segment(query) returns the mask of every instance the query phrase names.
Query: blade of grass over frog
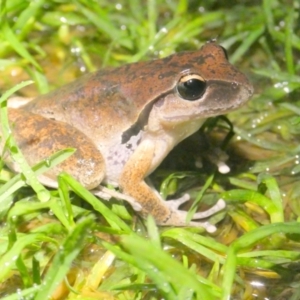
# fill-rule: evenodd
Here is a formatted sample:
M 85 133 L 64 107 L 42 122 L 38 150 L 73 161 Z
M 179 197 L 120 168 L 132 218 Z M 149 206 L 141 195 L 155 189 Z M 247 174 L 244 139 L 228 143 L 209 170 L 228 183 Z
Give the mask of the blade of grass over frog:
M 163 289 L 166 283 L 171 284 L 176 294 L 178 295 L 182 289 L 182 286 L 192 289 L 195 293 L 195 299 L 214 299 L 209 288 L 199 282 L 191 271 L 186 269 L 178 262 L 162 250 L 157 248 L 153 243 L 133 234 L 121 237 L 121 243 L 124 248 L 131 253 L 139 266 L 144 272 L 148 273 L 152 280 Z M 157 277 L 159 273 L 164 278 L 163 282 L 158 282 Z
M 37 294 L 34 299 L 37 300 L 44 300 L 49 298 L 55 289 L 61 282 L 67 274 L 72 263 L 84 246 L 85 245 L 84 241 L 87 233 L 93 225 L 94 220 L 88 217 L 83 220 L 79 221 L 74 229 L 68 236 L 54 257 L 52 263 L 49 268 L 43 280 L 42 287 Z
M 22 187 L 26 185 L 26 183 L 23 178 L 22 174 L 17 174 L 10 180 L 0 188 L 0 216 L 11 204 L 13 200 L 10 196 L 16 191 Z M 50 156 L 47 161 L 43 161 L 34 166 L 32 169 L 37 176 L 43 173 L 52 168 L 66 159 L 74 153 L 75 149 L 64 149 Z
M 9 26 L 6 21 L 2 23 L 1 30 L 6 40 L 13 49 L 22 57 L 28 61 L 39 70 L 41 71 L 42 69 L 40 66 L 27 50 L 23 45 L 18 39 L 18 38 L 14 33 Z
M 28 299 L 32 299 L 31 296 L 35 294 L 35 292 L 39 290 L 41 287 L 37 285 L 36 285 L 32 287 L 27 289 L 18 290 L 18 292 L 8 296 L 1 298 L 1 300 L 13 300 Z
M 282 220 L 282 213 L 270 199 L 263 195 L 257 192 L 253 191 L 244 190 L 236 189 L 237 190 L 233 190 L 226 192 L 222 193 L 221 197 L 226 201 L 238 202 L 243 203 L 247 201 L 252 202 L 258 205 L 264 209 L 269 215 L 272 223 L 281 222 Z
M 277 209 L 276 216 L 277 214 L 276 221 L 279 222 L 283 222 L 284 220 L 284 212 L 283 203 L 280 190 L 279 189 L 277 182 L 274 177 L 270 175 L 265 173 L 261 173 L 258 177 L 258 182 L 260 186 L 262 184 L 266 186 L 271 200 L 274 205 L 275 205 Z
M 7 99 L 17 91 L 28 85 L 32 84 L 34 82 L 30 80 L 26 81 L 24 81 L 16 85 L 12 88 L 4 92 L 2 96 L 0 98 L 0 103 L 3 104 L 1 103 L 7 100 Z
M 26 161 L 23 155 L 19 149 L 14 139 L 10 134 L 11 133 L 8 118 L 7 104 L 6 101 L 12 91 L 15 91 L 31 83 L 31 81 L 27 81 L 22 83 L 18 85 L 13 89 L 10 90 L 6 93 L 0 98 L 1 108 L 1 126 L 4 140 L 7 140 L 9 150 L 14 161 L 17 162 L 21 170 L 27 181 L 32 187 L 35 191 L 40 201 L 46 201 L 50 199 L 50 194 L 38 181 L 34 173 Z
M 66 160 L 68 158 L 75 153 L 76 149 L 74 148 L 65 148 L 67 149 L 60 150 L 50 156 L 46 159 L 40 162 L 34 166 L 32 168 L 36 175 L 39 175 L 47 171 Z
M 0 282 L 2 282 L 7 276 L 15 267 L 15 262 L 19 255 L 20 255 L 24 248 L 38 242 L 44 241 L 51 242 L 55 242 L 55 240 L 51 239 L 46 236 L 42 234 L 28 234 L 25 236 L 19 237 L 15 243 L 13 245 L 0 259 L 0 270 L 1 268 L 0 277 Z
M 67 219 L 68 223 L 68 226 L 73 227 L 75 224 L 74 220 L 74 216 L 70 200 L 68 187 L 64 180 L 63 181 L 59 175 L 58 180 L 58 188 L 59 194 L 62 204 L 63 210 Z
M 125 231 L 125 232 L 129 232 L 131 231 L 125 222 L 124 222 L 115 214 L 109 209 L 97 198 L 90 192 L 80 185 L 78 181 L 77 181 L 68 174 L 62 172 L 59 176 L 66 184 L 70 186 L 72 190 L 84 200 L 89 203 L 92 207 L 102 215 L 112 227 L 119 230 L 121 229 Z
M 26 161 L 25 158 L 17 146 L 14 140 L 15 139 L 10 138 L 10 143 L 9 147 L 11 151 L 11 155 L 13 159 L 13 160 L 17 162 L 22 172 L 22 176 L 26 177 L 26 182 L 33 188 L 36 193 L 39 200 L 43 202 L 48 201 L 50 198 L 50 193 L 38 180 L 35 174 L 31 168 Z
M 197 194 L 197 198 L 196 198 L 188 212 L 186 219 L 186 222 L 189 223 L 192 219 L 193 216 L 196 212 L 198 208 L 198 206 L 203 196 L 206 191 L 211 185 L 214 179 L 214 173 L 207 178 L 207 179 L 204 185 L 201 189 L 201 191 Z
M 236 271 L 237 261 L 238 257 L 237 256 L 239 251 L 246 249 L 252 246 L 258 242 L 262 239 L 267 237 L 271 235 L 281 233 L 290 234 L 294 233 L 296 234 L 300 234 L 300 227 L 298 222 L 292 222 L 288 223 L 279 223 L 271 224 L 263 226 L 245 234 L 234 241 L 228 248 L 227 255 L 227 259 L 225 263 L 223 273 L 222 292 L 222 296 L 221 300 L 226 300 L 230 299 L 231 290 L 233 284 Z
M 214 261 L 218 261 L 224 264 L 224 256 L 227 251 L 227 247 L 221 243 L 217 243 L 213 238 L 203 236 L 197 233 L 191 232 L 185 229 L 179 228 L 172 229 L 166 230 L 162 232 L 162 237 L 168 237 L 180 242 L 189 248 L 206 257 L 210 260 Z
M 0 218 L 2 217 L 5 212 L 13 202 L 14 198 L 12 194 L 19 189 L 25 185 L 25 181 L 21 178 L 21 174 L 18 174 L 10 180 L 0 188 Z

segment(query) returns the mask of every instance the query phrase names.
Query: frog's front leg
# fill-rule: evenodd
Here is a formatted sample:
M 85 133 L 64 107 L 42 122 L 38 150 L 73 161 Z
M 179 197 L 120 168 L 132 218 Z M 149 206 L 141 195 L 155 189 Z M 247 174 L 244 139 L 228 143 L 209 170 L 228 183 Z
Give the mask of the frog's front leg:
M 188 225 L 193 226 L 200 226 L 205 228 L 209 232 L 213 232 L 216 228 L 208 222 L 196 222 L 192 221 L 187 225 L 186 220 L 187 212 L 179 210 L 178 207 L 183 203 L 189 200 L 189 196 L 186 195 L 177 200 L 165 201 L 162 198 L 156 190 L 147 185 L 144 179 L 150 171 L 155 152 L 155 143 L 150 140 L 143 140 L 124 167 L 120 180 L 120 186 L 125 194 L 129 195 L 134 198 L 140 203 L 142 207 L 141 214 L 144 216 L 151 214 L 159 225 L 182 226 Z M 224 208 L 224 203 L 221 199 L 216 206 L 205 212 L 197 213 L 194 215 L 193 219 L 205 218 L 218 211 Z

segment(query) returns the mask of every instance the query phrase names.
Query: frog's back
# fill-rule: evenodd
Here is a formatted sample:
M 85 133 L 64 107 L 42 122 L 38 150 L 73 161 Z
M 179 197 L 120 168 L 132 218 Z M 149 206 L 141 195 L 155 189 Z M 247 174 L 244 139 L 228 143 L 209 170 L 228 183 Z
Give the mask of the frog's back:
M 164 97 L 169 93 L 176 93 L 175 88 L 178 81 L 186 72 L 199 74 L 206 80 L 210 80 L 235 82 L 240 74 L 227 60 L 222 49 L 214 43 L 207 43 L 199 51 L 178 53 L 162 59 L 125 65 L 114 69 L 103 70 L 85 75 L 79 79 L 57 90 L 37 98 L 27 105 L 24 109 L 42 115 L 47 118 L 63 121 L 77 128 L 89 136 L 93 137 L 100 143 L 106 143 L 114 138 L 120 140 L 120 136 L 138 123 L 140 127 L 146 124 L 151 105 L 157 100 Z
M 154 101 L 166 87 L 158 86 L 163 84 L 160 79 L 157 86 L 152 86 L 156 75 L 150 62 L 141 62 L 133 64 L 125 65 L 115 69 L 106 69 L 84 75 L 81 78 L 47 94 L 37 97 L 23 108 L 30 111 L 48 118 L 65 122 L 79 129 L 90 136 L 95 136 L 98 141 L 113 136 L 117 136 L 119 132 L 124 132 L 137 122 L 140 114 L 148 103 L 149 99 Z M 150 75 L 152 83 L 147 83 Z
M 47 118 L 65 122 L 79 129 L 88 135 L 93 136 L 101 131 L 102 138 L 104 133 L 113 134 L 121 129 L 117 127 L 127 126 L 137 117 L 133 115 L 132 105 L 127 104 L 126 99 L 122 99 L 117 92 L 118 86 L 108 86 L 102 71 L 87 74 L 75 81 L 47 94 L 37 97 L 23 108 L 29 111 L 41 115 Z M 118 123 L 110 121 L 118 119 Z M 94 137 L 100 139 L 97 135 Z

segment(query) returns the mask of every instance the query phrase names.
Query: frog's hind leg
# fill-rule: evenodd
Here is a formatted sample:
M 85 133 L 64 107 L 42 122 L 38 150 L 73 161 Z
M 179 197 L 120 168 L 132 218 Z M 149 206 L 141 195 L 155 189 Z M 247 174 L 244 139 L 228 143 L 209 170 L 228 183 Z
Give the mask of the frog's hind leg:
M 63 162 L 42 175 L 41 180 L 44 184 L 51 186 L 55 185 L 57 175 L 63 171 L 71 175 L 88 189 L 92 189 L 99 185 L 105 176 L 105 163 L 101 154 L 92 141 L 80 131 L 69 125 L 63 122 L 45 118 L 39 115 L 20 109 L 9 109 L 9 118 L 12 130 L 12 134 L 30 166 L 34 165 L 60 150 L 68 148 L 76 148 L 75 153 Z M 8 166 L 18 172 L 20 171 L 16 163 L 12 161 L 8 153 L 5 153 L 4 159 Z M 48 183 L 46 182 L 48 177 Z

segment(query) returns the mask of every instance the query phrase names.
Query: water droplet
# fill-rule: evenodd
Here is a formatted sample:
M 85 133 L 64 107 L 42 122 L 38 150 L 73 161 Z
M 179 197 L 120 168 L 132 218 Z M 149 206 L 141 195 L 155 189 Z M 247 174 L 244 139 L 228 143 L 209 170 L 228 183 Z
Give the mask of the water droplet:
M 164 27 L 159 30 L 163 33 L 168 33 L 168 29 Z
M 122 10 L 123 6 L 121 5 L 123 4 L 117 3 L 115 6 L 117 10 Z
M 47 159 L 44 160 L 47 167 L 51 167 L 51 160 L 47 158 Z

